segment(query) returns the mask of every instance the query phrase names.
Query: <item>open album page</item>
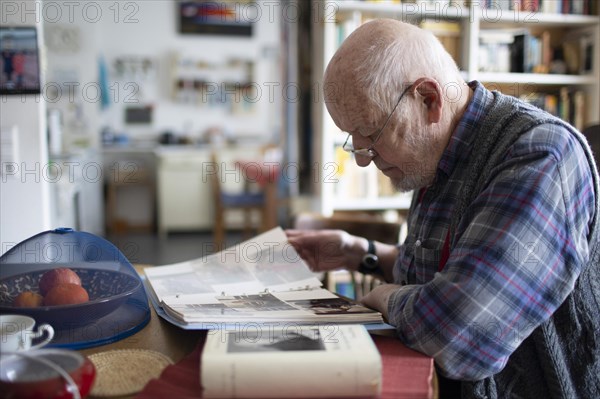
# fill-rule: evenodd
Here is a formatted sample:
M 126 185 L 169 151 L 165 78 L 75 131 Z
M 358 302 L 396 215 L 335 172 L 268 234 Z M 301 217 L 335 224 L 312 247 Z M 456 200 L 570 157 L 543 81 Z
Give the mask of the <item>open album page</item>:
M 295 250 L 287 241 L 287 237 L 281 228 L 275 228 L 250 240 L 218 253 L 206 257 L 171 265 L 144 269 L 153 295 L 170 316 L 187 323 L 206 322 L 232 322 L 258 320 L 317 322 L 381 322 L 381 314 L 321 288 L 322 283 L 308 267 Z

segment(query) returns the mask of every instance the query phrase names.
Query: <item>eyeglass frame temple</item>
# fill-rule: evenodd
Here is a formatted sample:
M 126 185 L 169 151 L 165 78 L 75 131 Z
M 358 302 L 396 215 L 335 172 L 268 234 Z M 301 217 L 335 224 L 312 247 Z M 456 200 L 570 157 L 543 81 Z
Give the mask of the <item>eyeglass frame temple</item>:
M 371 144 L 367 148 L 361 149 L 356 149 L 346 150 L 346 146 L 351 135 L 350 132 L 341 148 L 356 155 L 357 151 L 359 151 L 359 155 L 374 157 L 375 155 L 374 147 L 377 143 L 389 121 L 393 115 L 400 102 L 405 95 L 412 86 L 413 85 L 409 85 L 400 95 L 397 102 L 384 123 L 377 133 L 376 137 Z

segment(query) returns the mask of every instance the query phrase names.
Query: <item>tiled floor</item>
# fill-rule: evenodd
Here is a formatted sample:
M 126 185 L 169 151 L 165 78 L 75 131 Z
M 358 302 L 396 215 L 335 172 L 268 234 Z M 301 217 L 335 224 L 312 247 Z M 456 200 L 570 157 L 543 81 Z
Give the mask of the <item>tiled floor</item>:
M 162 265 L 180 262 L 198 258 L 214 253 L 215 249 L 212 238 L 212 234 L 208 233 L 170 233 L 167 237 L 163 238 L 153 234 L 145 234 L 137 233 L 135 234 L 125 234 L 108 236 L 107 239 L 111 242 L 128 258 L 131 263 L 154 265 Z M 229 232 L 227 236 L 227 246 L 231 246 L 243 240 L 242 234 L 233 232 Z

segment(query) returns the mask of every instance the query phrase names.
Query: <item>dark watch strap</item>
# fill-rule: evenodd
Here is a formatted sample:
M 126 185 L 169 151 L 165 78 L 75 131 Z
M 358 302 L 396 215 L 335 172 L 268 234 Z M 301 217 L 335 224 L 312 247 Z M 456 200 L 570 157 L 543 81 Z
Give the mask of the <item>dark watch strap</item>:
M 379 265 L 379 260 L 376 254 L 375 245 L 374 241 L 368 239 L 368 247 L 367 252 L 364 256 L 359 266 L 358 271 L 364 274 L 378 274 L 383 275 L 383 271 L 381 269 Z
M 368 249 L 367 251 L 369 254 L 376 255 L 375 248 L 375 244 L 373 240 L 368 240 Z

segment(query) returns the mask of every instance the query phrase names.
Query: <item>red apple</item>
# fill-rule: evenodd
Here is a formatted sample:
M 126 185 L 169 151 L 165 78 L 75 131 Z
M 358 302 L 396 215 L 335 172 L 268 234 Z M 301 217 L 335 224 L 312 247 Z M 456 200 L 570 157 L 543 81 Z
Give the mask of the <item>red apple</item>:
M 89 296 L 86 290 L 79 285 L 72 283 L 63 283 L 54 286 L 47 294 L 44 299 L 44 305 L 48 306 L 65 305 L 85 303 L 85 302 L 89 301 Z
M 44 296 L 56 285 L 63 283 L 68 283 L 75 284 L 81 286 L 81 281 L 79 276 L 72 270 L 68 268 L 61 267 L 46 272 L 42 276 L 39 282 L 39 289 L 42 295 Z
M 44 298 L 40 295 L 34 292 L 30 291 L 24 291 L 15 298 L 13 302 L 13 306 L 18 307 L 35 307 L 43 305 Z

